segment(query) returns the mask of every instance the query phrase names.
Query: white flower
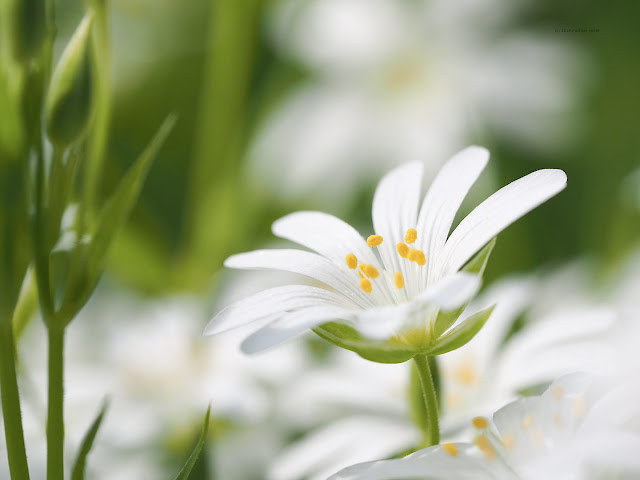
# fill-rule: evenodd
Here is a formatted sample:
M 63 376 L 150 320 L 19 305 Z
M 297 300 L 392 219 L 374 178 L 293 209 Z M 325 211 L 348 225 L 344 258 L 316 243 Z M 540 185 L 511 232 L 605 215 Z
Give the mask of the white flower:
M 638 420 L 637 390 L 625 387 L 602 396 L 592 387 L 592 378 L 583 374 L 573 374 L 557 379 L 542 396 L 523 398 L 507 405 L 493 415 L 493 423 L 483 417 L 477 417 L 472 421 L 477 433 L 473 443 L 449 443 L 427 448 L 401 459 L 366 463 L 350 467 L 332 476 L 330 480 L 377 480 L 415 478 L 470 480 L 532 480 L 547 479 L 570 480 L 624 478 L 638 478 L 624 475 L 640 475 L 640 432 L 636 428 Z
M 574 109 L 581 83 L 575 76 L 579 55 L 556 36 L 552 38 L 538 33 L 510 31 L 509 23 L 517 10 L 512 2 L 500 0 L 473 0 L 454 5 L 446 0 L 289 0 L 278 4 L 272 29 L 276 47 L 285 56 L 311 70 L 310 80 L 293 90 L 265 121 L 250 152 L 251 165 L 259 179 L 279 195 L 297 198 L 332 193 L 326 201 L 346 198 L 359 179 L 367 180 L 408 159 L 424 161 L 429 178 L 455 150 L 488 132 L 502 134 L 507 140 L 532 149 L 562 145 L 571 122 L 567 114 Z
M 274 235 L 293 241 L 317 253 L 293 249 L 262 250 L 231 256 L 224 264 L 232 268 L 281 270 L 309 276 L 319 282 L 323 287 L 296 285 L 270 289 L 227 307 L 209 323 L 204 334 L 214 334 L 255 322 L 262 323 L 261 328 L 242 343 L 246 352 L 256 352 L 281 343 L 311 328 L 333 321 L 351 326 L 364 336 L 376 340 L 393 340 L 392 344 L 384 343 L 388 351 L 409 352 L 408 357 L 392 361 L 404 361 L 434 345 L 437 339 L 452 338 L 459 331 L 434 335 L 434 323 L 440 310 L 450 311 L 466 302 L 476 292 L 479 282 L 478 277 L 459 271 L 477 252 L 507 226 L 563 189 L 566 184 L 566 175 L 561 170 L 539 170 L 513 182 L 492 195 L 477 207 L 449 234 L 456 213 L 467 193 L 487 163 L 489 154 L 484 148 L 470 147 L 451 158 L 436 177 L 419 208 L 422 172 L 421 163 L 409 163 L 394 170 L 382 179 L 374 195 L 372 216 L 375 233 L 365 240 L 355 229 L 337 218 L 320 212 L 297 212 L 276 221 L 273 226 Z

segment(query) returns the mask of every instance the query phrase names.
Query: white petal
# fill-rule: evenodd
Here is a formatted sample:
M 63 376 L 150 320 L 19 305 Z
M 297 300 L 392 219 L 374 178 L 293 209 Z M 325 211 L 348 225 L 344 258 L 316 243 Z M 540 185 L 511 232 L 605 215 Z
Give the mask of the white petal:
M 353 316 L 352 312 L 341 307 L 329 306 L 309 308 L 288 313 L 273 322 L 271 322 L 249 336 L 242 343 L 241 348 L 244 353 L 251 354 L 257 353 L 279 345 L 305 332 L 309 329 L 326 322 L 339 320 L 344 321 L 352 320 Z
M 416 430 L 406 423 L 373 416 L 360 415 L 343 419 L 315 431 L 289 447 L 276 459 L 270 470 L 268 478 L 275 480 L 295 480 L 301 478 L 308 478 L 312 475 L 325 479 L 331 474 L 346 466 L 368 459 L 389 456 L 409 446 L 417 439 Z
M 400 262 L 401 258 L 396 252 L 396 243 L 404 240 L 404 236 L 408 228 L 416 228 L 417 212 L 420 193 L 423 168 L 422 164 L 418 162 L 412 162 L 399 167 L 384 176 L 377 188 L 374 196 L 372 210 L 372 218 L 375 232 L 383 237 L 384 241 L 378 248 L 386 268 L 394 272 L 401 271 L 405 279 L 408 279 L 406 271 L 403 267 L 407 266 L 407 262 Z
M 228 306 L 216 315 L 209 323 L 204 331 L 204 335 L 214 335 L 264 318 L 275 314 L 284 313 L 288 311 L 317 306 L 336 306 L 349 307 L 348 301 L 340 295 L 320 288 L 301 285 L 276 287 L 266 290 Z
M 468 192 L 488 162 L 489 152 L 481 147 L 473 146 L 467 148 L 453 156 L 442 168 L 431 185 L 421 207 L 417 227 L 420 245 L 427 256 L 427 267 L 431 281 L 438 268 L 442 251 L 451 228 L 455 215 Z
M 332 476 L 328 480 L 395 480 L 409 478 L 421 478 L 432 480 L 479 480 L 501 478 L 510 478 L 508 477 L 496 477 L 495 472 L 502 471 L 500 461 L 495 461 L 491 465 L 472 453 L 475 449 L 471 445 L 461 444 L 456 444 L 458 455 L 452 456 L 444 451 L 441 446 L 435 446 L 422 450 L 402 459 L 398 459 L 365 463 L 349 467 Z
M 371 305 L 371 299 L 359 288 L 359 277 L 355 271 L 350 271 L 344 261 L 339 265 L 320 255 L 310 252 L 292 249 L 274 249 L 272 250 L 258 250 L 231 256 L 225 262 L 225 267 L 241 269 L 274 269 L 309 276 L 333 288 L 363 307 Z
M 357 318 L 356 329 L 364 336 L 371 339 L 383 340 L 389 338 L 400 332 L 411 315 L 412 309 L 410 303 L 405 303 L 398 305 L 391 305 L 364 310 L 360 312 Z
M 459 270 L 479 249 L 509 225 L 565 188 L 567 178 L 565 173 L 561 170 L 547 169 L 534 172 L 513 182 L 496 192 L 477 207 L 465 218 L 461 222 L 448 239 L 443 250 L 444 262 L 441 275 Z
M 417 302 L 421 304 L 434 304 L 446 311 L 450 311 L 462 306 L 466 303 L 476 294 L 480 287 L 481 283 L 479 276 L 463 272 L 458 272 L 453 275 L 447 277 L 436 284 L 430 287 L 417 298 Z
M 274 222 L 272 230 L 276 236 L 290 240 L 317 252 L 337 263 L 345 261 L 346 254 L 353 253 L 357 257 L 359 262 L 375 265 L 379 263 L 375 256 L 362 237 L 355 229 L 345 222 L 331 215 L 325 213 L 312 211 L 303 211 L 290 214 Z

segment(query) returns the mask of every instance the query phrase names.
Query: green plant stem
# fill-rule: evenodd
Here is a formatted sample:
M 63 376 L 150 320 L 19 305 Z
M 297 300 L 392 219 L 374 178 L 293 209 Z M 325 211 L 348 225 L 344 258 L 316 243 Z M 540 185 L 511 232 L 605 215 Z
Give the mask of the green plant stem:
M 418 372 L 422 388 L 423 398 L 425 406 L 427 426 L 424 430 L 425 434 L 424 441 L 427 447 L 438 444 L 440 440 L 439 427 L 438 401 L 432 374 L 427 356 L 418 354 L 413 358 Z
M 48 404 L 47 427 L 47 480 L 64 480 L 63 460 L 64 427 L 63 416 L 63 361 L 64 327 L 53 319 L 49 319 L 48 336 L 49 341 L 48 382 Z
M 0 388 L 4 421 L 5 434 L 7 445 L 7 453 L 11 478 L 13 480 L 28 480 L 29 476 L 24 439 L 19 393 L 16 374 L 15 347 L 11 322 L 3 322 L 0 328 Z

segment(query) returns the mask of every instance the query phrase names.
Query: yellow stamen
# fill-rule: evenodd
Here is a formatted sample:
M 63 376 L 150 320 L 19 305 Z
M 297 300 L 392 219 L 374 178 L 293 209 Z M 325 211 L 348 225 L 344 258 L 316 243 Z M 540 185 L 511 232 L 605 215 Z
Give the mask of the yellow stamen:
M 523 429 L 527 429 L 531 426 L 533 422 L 533 418 L 531 415 L 527 415 L 523 420 L 522 423 L 522 427 Z
M 475 443 L 478 448 L 483 452 L 487 460 L 491 460 L 495 457 L 496 453 L 487 436 L 485 435 L 481 435 L 476 438 Z
M 458 382 L 464 385 L 472 385 L 476 383 L 477 377 L 474 366 L 470 361 L 466 361 L 455 368 L 452 373 L 454 379 Z
M 544 442 L 545 437 L 544 436 L 544 432 L 539 428 L 533 432 L 532 437 L 533 442 L 537 445 L 542 445 Z
M 402 289 L 404 286 L 404 280 L 403 276 L 401 272 L 396 272 L 394 276 L 394 280 L 396 288 L 398 289 Z
M 379 272 L 374 266 L 366 264 L 362 264 L 361 263 L 360 268 L 364 273 L 367 277 L 375 279 L 379 276 Z
M 455 393 L 450 393 L 446 395 L 445 401 L 447 405 L 451 408 L 459 408 L 463 405 L 464 401 L 462 395 Z
M 512 433 L 508 433 L 504 435 L 503 439 L 503 443 L 506 449 L 508 450 L 512 450 L 515 445 L 515 437 Z
M 563 387 L 559 386 L 556 386 L 553 390 L 552 392 L 553 396 L 556 401 L 560 401 L 564 395 L 565 392 Z
M 584 398 L 580 397 L 577 398 L 572 402 L 571 412 L 574 417 L 575 418 L 579 418 L 583 416 L 585 412 L 586 408 Z
M 403 258 L 407 258 L 410 249 L 409 248 L 405 243 L 401 242 L 400 241 L 397 245 L 397 251 L 399 255 Z
M 412 249 L 411 249 L 408 254 L 407 258 L 411 261 L 416 263 L 421 266 L 424 266 L 426 263 L 426 258 L 424 252 L 420 250 Z
M 562 416 L 559 414 L 554 414 L 553 419 L 553 423 L 559 428 L 563 428 L 564 424 L 564 422 Z
M 370 235 L 367 239 L 367 245 L 370 247 L 376 247 L 382 244 L 383 240 L 383 237 L 379 235 Z
M 456 445 L 452 443 L 444 443 L 443 445 L 442 443 L 442 448 L 445 452 L 454 457 L 458 455 L 458 449 Z
M 364 279 L 365 277 L 365 275 L 361 272 L 363 271 L 358 270 L 358 273 L 361 279 Z
M 415 242 L 417 239 L 417 232 L 415 229 L 411 228 L 412 229 L 408 229 L 405 235 L 405 241 L 407 244 L 411 244 Z
M 472 419 L 472 423 L 475 428 L 479 430 L 483 430 L 488 428 L 489 424 L 488 420 L 484 417 L 476 417 Z
M 370 281 L 366 278 L 362 278 L 360 282 L 360 285 L 361 289 L 367 293 L 371 293 L 372 291 L 372 285 Z
M 345 258 L 346 263 L 349 269 L 354 269 L 357 267 L 358 263 L 357 258 L 353 253 L 349 253 Z

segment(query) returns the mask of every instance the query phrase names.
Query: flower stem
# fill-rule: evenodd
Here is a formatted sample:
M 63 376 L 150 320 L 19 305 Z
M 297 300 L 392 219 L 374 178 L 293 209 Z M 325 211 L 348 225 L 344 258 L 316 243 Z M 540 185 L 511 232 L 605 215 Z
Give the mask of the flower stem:
M 11 322 L 0 322 L 0 379 L 0 389 L 4 419 L 5 434 L 7 445 L 7 454 L 11 478 L 15 480 L 29 480 L 29 475 L 24 440 L 19 393 L 16 374 L 15 347 Z
M 49 375 L 48 396 L 47 434 L 47 480 L 64 480 L 63 459 L 64 428 L 63 417 L 63 361 L 64 327 L 57 322 L 50 321 L 48 330 L 49 344 L 49 354 L 48 371 Z
M 427 356 L 419 354 L 414 357 L 414 361 L 419 375 L 423 396 L 426 414 L 426 420 L 427 424 L 424 430 L 424 439 L 426 446 L 437 445 L 440 440 L 438 410 L 438 402 L 432 374 Z

